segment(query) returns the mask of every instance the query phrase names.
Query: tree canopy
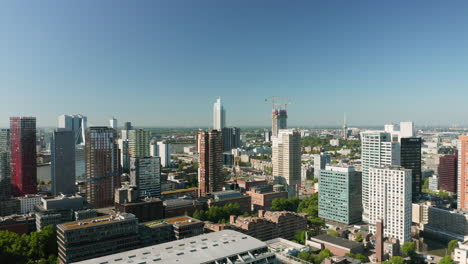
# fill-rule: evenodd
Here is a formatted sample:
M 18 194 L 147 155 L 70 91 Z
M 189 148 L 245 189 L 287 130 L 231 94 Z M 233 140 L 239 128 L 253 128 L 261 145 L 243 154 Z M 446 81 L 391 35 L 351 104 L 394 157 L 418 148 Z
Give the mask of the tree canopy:
M 321 253 L 315 254 L 311 252 L 302 252 L 298 254 L 298 258 L 315 264 L 319 264 L 326 258 L 333 256 L 333 255 L 330 250 L 326 249 L 325 249 L 320 252 Z
M 458 248 L 458 240 L 451 240 L 448 244 L 448 249 L 450 253 L 454 252 L 455 249 Z
M 207 210 L 196 210 L 193 215 L 193 217 L 202 221 L 208 221 L 216 223 L 224 223 L 228 221 L 229 221 L 229 219 L 230 215 L 234 215 L 238 216 L 242 214 L 244 212 L 242 212 L 239 204 L 237 203 L 231 203 L 220 207 L 218 206 L 213 206 Z
M 439 263 L 437 264 L 453 264 L 455 263 L 451 257 L 452 256 L 446 255 L 448 256 L 443 257 Z
M 389 259 L 389 260 L 382 262 L 384 264 L 404 264 L 404 258 L 400 256 L 394 256 Z
M 41 231 L 28 234 L 19 235 L 13 232 L 7 231 L 0 231 L 0 258 L 3 263 L 28 263 L 55 264 L 57 261 L 57 244 L 55 231 L 52 225 L 50 225 L 42 229 Z

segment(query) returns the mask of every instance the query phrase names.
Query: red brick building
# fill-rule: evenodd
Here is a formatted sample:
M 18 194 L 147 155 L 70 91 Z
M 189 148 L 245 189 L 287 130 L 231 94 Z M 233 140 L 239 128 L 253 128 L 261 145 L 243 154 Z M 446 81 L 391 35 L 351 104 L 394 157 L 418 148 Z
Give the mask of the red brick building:
M 457 177 L 458 177 L 457 173 L 458 159 L 457 155 L 444 155 L 439 158 L 438 174 L 439 178 L 439 188 L 452 193 L 457 193 Z
M 253 211 L 264 210 L 266 211 L 271 209 L 273 199 L 282 198 L 288 198 L 288 192 L 286 191 L 273 191 L 273 186 L 269 185 L 265 185 L 267 186 L 258 186 L 251 188 L 250 191 L 245 192 L 251 197 L 251 200 Z
M 222 191 L 224 183 L 224 178 L 222 174 L 223 164 L 223 151 L 222 132 L 215 130 L 209 130 L 207 131 L 199 131 L 197 134 L 197 143 L 199 155 L 199 196 L 204 198 L 208 194 L 214 192 Z

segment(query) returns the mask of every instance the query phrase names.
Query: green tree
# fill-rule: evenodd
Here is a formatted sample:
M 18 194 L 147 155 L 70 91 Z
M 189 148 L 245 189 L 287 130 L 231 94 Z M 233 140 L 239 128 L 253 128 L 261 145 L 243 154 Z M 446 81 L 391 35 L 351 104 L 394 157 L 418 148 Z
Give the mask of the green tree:
M 448 249 L 450 253 L 453 253 L 456 248 L 458 248 L 458 240 L 451 240 L 448 244 Z
M 363 238 L 361 233 L 357 233 L 355 239 L 356 242 L 363 242 Z
M 363 263 L 365 263 L 369 262 L 369 261 L 368 257 L 360 253 L 355 254 L 353 253 L 346 253 L 345 255 L 355 259 L 359 260 Z
M 273 211 L 288 211 L 297 212 L 299 204 L 302 201 L 297 197 L 293 197 L 289 198 L 279 198 L 273 199 L 271 209 Z
M 401 249 L 404 254 L 405 255 L 411 258 L 414 258 L 416 254 L 416 250 L 415 243 L 413 242 L 404 242 L 404 243 L 401 248 Z
M 294 240 L 298 242 L 297 243 L 301 244 L 305 244 L 306 234 L 307 231 L 305 230 L 299 230 L 295 232 Z
M 389 260 L 382 262 L 384 264 L 404 264 L 404 258 L 399 256 L 394 256 L 389 259 Z
M 451 257 L 452 256 L 446 255 L 448 256 L 443 257 L 439 263 L 437 264 L 453 264 L 455 263 Z

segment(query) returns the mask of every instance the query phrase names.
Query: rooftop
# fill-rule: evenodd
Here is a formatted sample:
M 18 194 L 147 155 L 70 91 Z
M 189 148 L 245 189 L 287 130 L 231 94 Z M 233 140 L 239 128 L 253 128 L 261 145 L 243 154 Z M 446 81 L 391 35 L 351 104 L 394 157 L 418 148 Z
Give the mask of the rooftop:
M 127 213 L 119 213 L 121 214 L 114 215 L 110 215 L 93 218 L 82 220 L 80 221 L 70 222 L 58 225 L 58 228 L 60 228 L 64 230 L 71 229 L 82 228 L 91 226 L 95 226 L 102 225 L 115 222 L 132 219 L 136 219 L 135 215 Z
M 166 223 L 174 225 L 186 225 L 191 224 L 197 222 L 202 222 L 199 220 L 191 217 L 185 216 L 178 216 L 180 217 L 175 217 L 162 220 L 163 221 Z
M 222 230 L 224 231 L 214 232 L 193 237 L 156 245 L 106 256 L 79 262 L 75 264 L 111 264 L 116 263 L 120 264 L 135 263 L 148 263 L 180 264 L 205 263 L 212 262 L 219 259 L 266 247 L 266 243 L 252 237 L 233 230 Z M 246 254 L 245 258 L 251 257 Z
M 326 234 L 322 234 L 311 238 L 312 241 L 320 242 L 325 243 L 336 245 L 349 249 L 353 249 L 354 248 L 359 247 L 362 245 L 360 243 L 337 237 Z

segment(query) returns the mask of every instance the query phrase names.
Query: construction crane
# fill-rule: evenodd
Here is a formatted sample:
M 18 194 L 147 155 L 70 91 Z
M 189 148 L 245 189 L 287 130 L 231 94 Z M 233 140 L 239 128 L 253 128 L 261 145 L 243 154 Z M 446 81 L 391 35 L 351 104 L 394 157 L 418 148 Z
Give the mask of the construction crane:
M 272 103 L 272 110 L 278 109 L 279 110 L 287 110 L 287 105 L 291 104 L 292 98 L 285 98 L 275 97 L 272 97 L 265 99 L 265 102 L 271 101 Z

